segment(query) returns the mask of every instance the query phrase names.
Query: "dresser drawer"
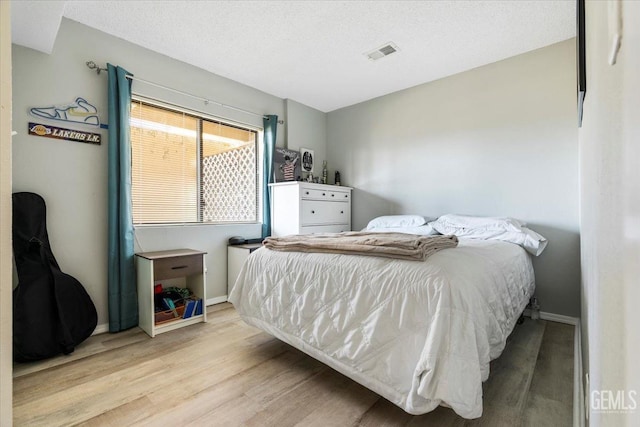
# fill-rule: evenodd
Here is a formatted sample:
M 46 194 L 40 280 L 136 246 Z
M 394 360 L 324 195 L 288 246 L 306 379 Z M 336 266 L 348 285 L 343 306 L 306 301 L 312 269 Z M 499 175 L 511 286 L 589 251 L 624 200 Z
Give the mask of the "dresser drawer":
M 303 200 L 301 204 L 301 225 L 308 225 L 335 224 L 346 224 L 350 223 L 350 204 L 348 203 L 321 201 Z
M 301 198 L 304 200 L 318 200 L 341 201 L 346 202 L 350 200 L 350 191 L 329 190 L 306 187 L 301 187 Z
M 188 276 L 195 274 L 201 274 L 203 270 L 203 255 L 191 255 L 189 256 L 172 257 L 155 259 L 153 263 L 154 274 L 155 280 L 162 280 Z
M 300 234 L 329 233 L 338 233 L 348 231 L 350 231 L 350 227 L 346 224 L 337 224 L 333 225 L 325 225 L 305 226 L 301 227 L 301 230 Z

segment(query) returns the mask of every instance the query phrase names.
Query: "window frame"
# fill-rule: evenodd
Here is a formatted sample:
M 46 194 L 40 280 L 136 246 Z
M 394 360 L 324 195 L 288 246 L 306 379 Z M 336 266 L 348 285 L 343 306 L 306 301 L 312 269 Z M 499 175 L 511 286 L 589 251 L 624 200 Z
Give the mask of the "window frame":
M 262 183 L 264 151 L 263 142 L 264 128 L 256 125 L 211 114 L 194 108 L 152 98 L 136 93 L 132 93 L 131 101 L 147 104 L 155 107 L 185 114 L 194 117 L 197 121 L 196 139 L 197 163 L 197 221 L 189 222 L 180 221 L 172 222 L 161 222 L 133 223 L 134 229 L 139 227 L 146 228 L 180 226 L 218 226 L 249 225 L 262 224 L 263 198 L 263 189 L 264 183 Z M 203 120 L 239 128 L 244 130 L 253 131 L 256 135 L 255 143 L 256 163 L 256 221 L 202 221 L 202 158 L 202 124 Z M 130 146 L 133 151 L 133 145 L 130 138 Z

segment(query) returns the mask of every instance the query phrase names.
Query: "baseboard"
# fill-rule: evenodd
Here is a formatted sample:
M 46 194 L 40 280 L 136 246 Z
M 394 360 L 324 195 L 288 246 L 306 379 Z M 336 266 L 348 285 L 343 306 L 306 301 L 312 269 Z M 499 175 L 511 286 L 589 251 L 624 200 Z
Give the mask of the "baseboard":
M 574 385 L 573 408 L 573 427 L 584 427 L 586 418 L 585 408 L 584 389 L 582 378 L 583 378 L 582 349 L 580 320 L 578 319 L 574 335 Z
M 573 399 L 573 427 L 585 427 L 585 409 L 584 388 L 582 380 L 583 376 L 582 353 L 581 330 L 580 318 L 568 316 L 545 312 L 540 312 L 540 319 L 575 326 L 574 331 L 574 376 Z M 525 308 L 524 315 L 530 317 L 531 310 Z
M 540 319 L 550 321 L 577 326 L 579 325 L 580 319 L 576 317 L 562 315 L 546 312 L 539 312 Z M 524 310 L 523 316 L 531 317 L 531 312 L 528 308 Z
M 222 303 L 227 301 L 227 294 L 222 296 L 209 299 L 206 300 L 206 306 Z M 97 325 L 92 335 L 97 335 L 103 333 L 109 332 L 109 325 L 110 324 L 106 323 L 105 324 L 101 324 Z
M 574 326 L 574 379 L 573 402 L 573 427 L 585 427 L 585 412 L 584 389 L 582 379 L 583 375 L 582 356 L 581 329 L 580 318 L 568 316 L 545 312 L 540 312 L 540 319 L 559 323 L 568 324 Z M 530 317 L 530 310 L 526 308 L 524 315 Z
M 540 319 L 545 320 L 577 326 L 579 325 L 580 320 L 579 318 L 551 313 L 545 312 L 540 312 Z
M 228 298 L 227 294 L 222 296 L 209 299 L 206 300 L 206 304 L 207 306 L 221 303 L 226 302 L 227 302 Z
M 104 333 L 109 332 L 109 324 L 107 323 L 103 323 L 105 324 L 101 324 L 97 325 L 93 333 L 92 332 L 92 336 Z

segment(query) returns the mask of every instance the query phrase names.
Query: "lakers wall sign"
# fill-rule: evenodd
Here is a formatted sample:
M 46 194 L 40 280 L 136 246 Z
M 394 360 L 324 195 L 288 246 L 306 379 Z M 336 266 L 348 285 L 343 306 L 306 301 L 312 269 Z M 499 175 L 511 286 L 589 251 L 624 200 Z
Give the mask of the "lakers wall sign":
M 101 136 L 100 134 L 70 129 L 61 128 L 53 126 L 29 122 L 29 134 L 32 135 L 41 136 L 50 138 L 74 141 L 98 145 L 101 145 Z

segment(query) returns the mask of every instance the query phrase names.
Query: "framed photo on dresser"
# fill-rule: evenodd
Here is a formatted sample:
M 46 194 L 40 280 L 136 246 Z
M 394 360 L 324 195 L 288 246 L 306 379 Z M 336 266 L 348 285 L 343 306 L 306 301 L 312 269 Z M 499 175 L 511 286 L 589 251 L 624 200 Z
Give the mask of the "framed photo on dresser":
M 310 149 L 304 148 L 300 148 L 301 157 L 302 161 L 302 172 L 307 173 L 313 173 L 314 167 L 314 151 Z
M 273 164 L 274 182 L 296 181 L 301 179 L 301 167 L 300 152 L 276 147 L 274 151 Z

